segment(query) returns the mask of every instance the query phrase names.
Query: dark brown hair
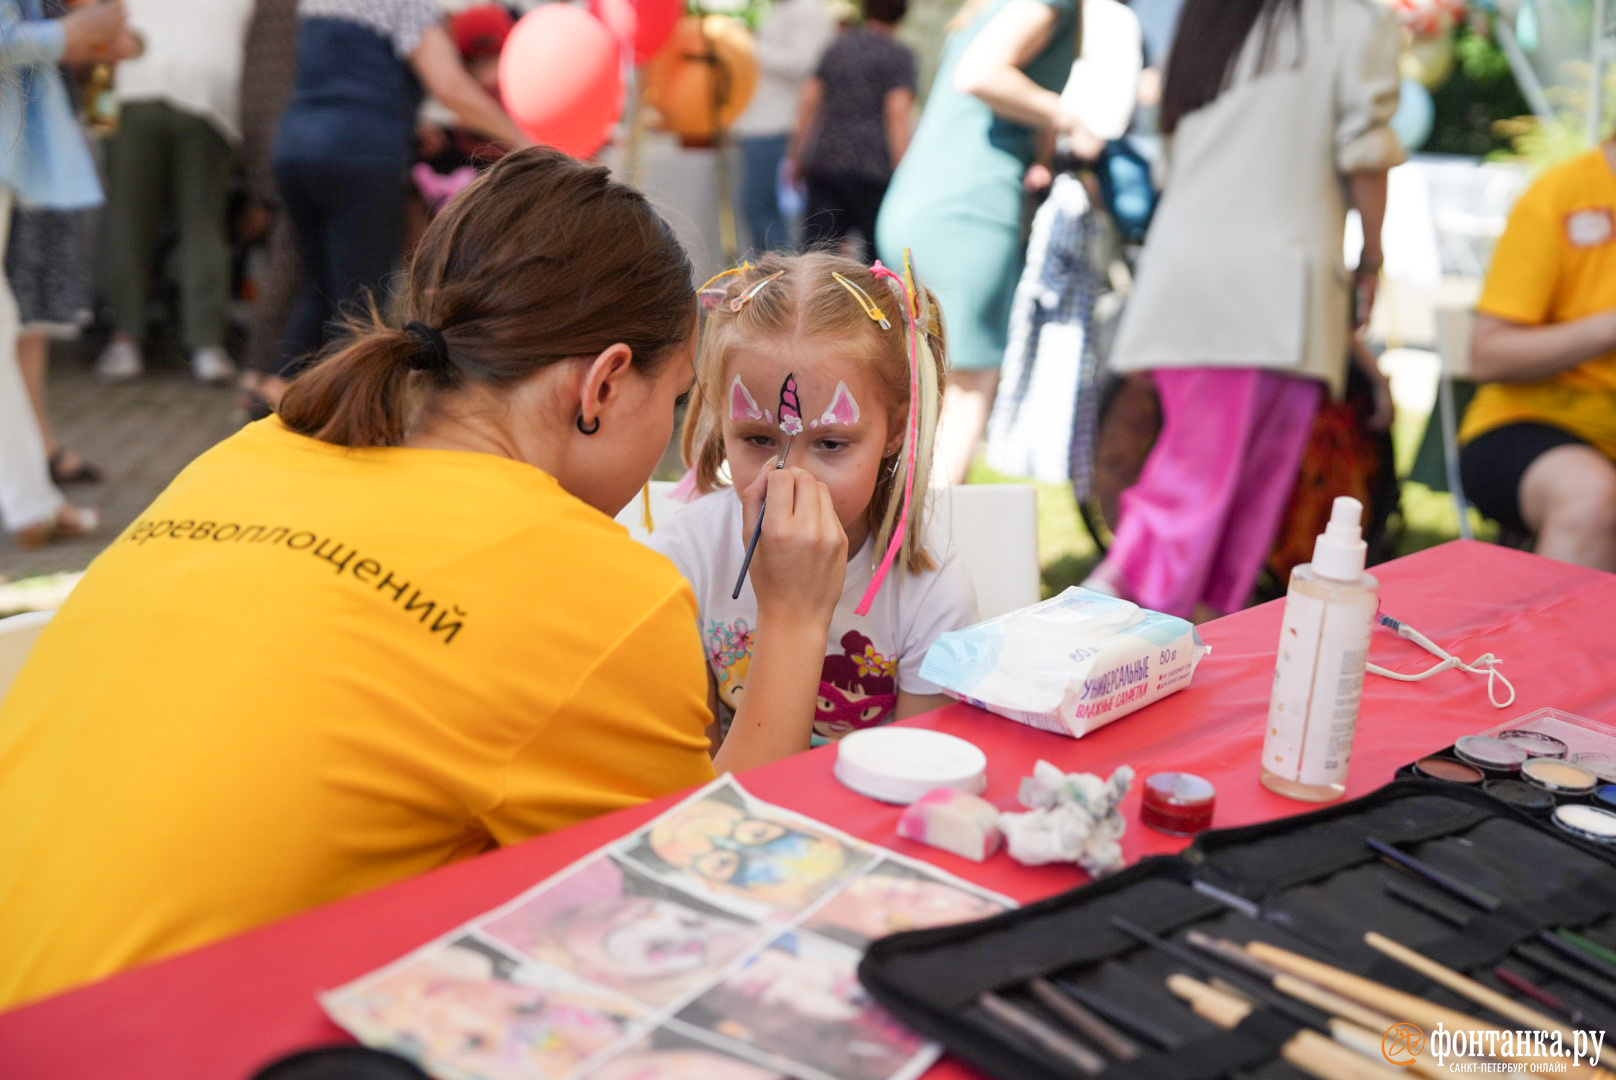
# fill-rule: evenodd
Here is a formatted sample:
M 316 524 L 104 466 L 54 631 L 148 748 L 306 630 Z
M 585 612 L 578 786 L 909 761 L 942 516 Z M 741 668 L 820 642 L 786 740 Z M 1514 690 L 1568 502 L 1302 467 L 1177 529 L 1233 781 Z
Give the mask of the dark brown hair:
M 279 414 L 289 429 L 331 443 L 356 447 L 397 445 L 404 440 L 415 403 L 435 393 L 480 383 L 496 387 L 516 382 L 561 359 L 597 354 L 618 341 L 630 346 L 637 370 L 652 375 L 693 332 L 696 308 L 691 264 L 672 230 L 637 190 L 613 180 L 606 168 L 589 165 L 551 148 L 535 147 L 507 155 L 445 208 L 425 232 L 406 275 L 399 302 L 400 323 L 419 322 L 440 332 L 448 355 L 424 372 L 413 369 L 426 345 L 418 335 L 386 325 L 372 300 L 367 317 L 349 322 L 349 334 L 287 389 Z
M 1300 0 L 1187 0 L 1180 12 L 1167 65 L 1159 116 L 1159 129 L 1165 134 L 1172 134 L 1185 116 L 1213 102 L 1229 87 L 1237 63 L 1249 36 L 1261 21 L 1263 38 L 1257 71 L 1269 71 L 1274 61 L 1275 35 L 1282 21 L 1300 26 Z

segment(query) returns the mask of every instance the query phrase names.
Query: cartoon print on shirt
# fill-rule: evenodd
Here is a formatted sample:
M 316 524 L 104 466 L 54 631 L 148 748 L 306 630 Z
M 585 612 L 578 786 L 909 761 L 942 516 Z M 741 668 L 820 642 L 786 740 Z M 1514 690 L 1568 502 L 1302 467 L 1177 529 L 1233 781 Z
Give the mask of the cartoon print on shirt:
M 879 653 L 870 639 L 856 630 L 849 630 L 841 639 L 842 655 L 827 655 L 823 668 L 814 727 L 815 734 L 822 738 L 836 740 L 853 730 L 877 726 L 885 721 L 896 705 L 896 681 L 897 661 Z
M 738 709 L 741 693 L 744 689 L 749 670 L 754 632 L 744 618 L 739 618 L 727 625 L 717 620 L 710 621 L 706 636 L 709 661 L 712 666 L 719 698 L 731 710 Z

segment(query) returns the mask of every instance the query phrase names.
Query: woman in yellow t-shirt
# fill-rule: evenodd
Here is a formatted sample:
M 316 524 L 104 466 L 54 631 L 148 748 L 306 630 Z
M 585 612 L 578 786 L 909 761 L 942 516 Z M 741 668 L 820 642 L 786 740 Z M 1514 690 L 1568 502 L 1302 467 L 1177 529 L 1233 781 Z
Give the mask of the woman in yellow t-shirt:
M 1614 140 L 1549 170 L 1518 200 L 1496 249 L 1478 308 L 1471 350 L 1471 372 L 1483 385 L 1468 409 L 1460 432 L 1462 481 L 1467 496 L 1487 515 L 1511 527 L 1535 534 L 1538 554 L 1607 571 L 1616 570 L 1616 144 Z
M 709 757 L 707 684 L 694 595 L 674 567 L 611 520 L 646 480 L 670 441 L 676 401 L 692 384 L 696 308 L 690 263 L 672 232 L 638 192 L 559 152 L 536 148 L 506 156 L 431 224 L 402 289 L 403 331 L 374 318 L 289 388 L 279 416 L 251 425 L 198 458 L 97 561 L 48 627 L 0 711 L 0 1009 L 699 781 L 807 747 L 809 733 L 764 720 L 774 691 L 817 684 L 823 643 L 842 584 L 847 545 L 825 488 L 798 470 L 771 471 L 747 490 L 749 520 L 767 490 L 767 526 L 752 571 L 760 608 L 751 693 L 715 761 Z

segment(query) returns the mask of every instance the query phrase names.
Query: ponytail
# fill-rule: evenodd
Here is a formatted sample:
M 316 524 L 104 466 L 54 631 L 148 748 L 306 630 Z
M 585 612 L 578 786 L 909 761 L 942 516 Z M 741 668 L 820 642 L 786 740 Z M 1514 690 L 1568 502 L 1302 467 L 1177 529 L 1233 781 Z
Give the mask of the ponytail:
M 333 444 L 351 447 L 396 446 L 404 441 L 409 421 L 408 390 L 413 372 L 408 363 L 421 349 L 420 341 L 410 333 L 386 326 L 372 297 L 368 305 L 368 318 L 353 318 L 347 324 L 348 337 L 329 351 L 310 369 L 287 388 L 278 411 L 283 422 L 291 431 Z

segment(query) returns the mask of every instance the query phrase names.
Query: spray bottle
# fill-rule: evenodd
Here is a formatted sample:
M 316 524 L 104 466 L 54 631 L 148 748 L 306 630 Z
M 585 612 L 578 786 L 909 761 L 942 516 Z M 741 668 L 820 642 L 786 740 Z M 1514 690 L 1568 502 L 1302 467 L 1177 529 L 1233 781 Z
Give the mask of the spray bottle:
M 1289 582 L 1261 765 L 1261 783 L 1278 794 L 1305 801 L 1326 802 L 1344 795 L 1370 642 L 1379 603 L 1379 582 L 1364 571 L 1366 547 L 1361 535 L 1362 503 L 1350 497 L 1337 497 L 1326 530 L 1316 540 L 1312 563 L 1295 567 Z

